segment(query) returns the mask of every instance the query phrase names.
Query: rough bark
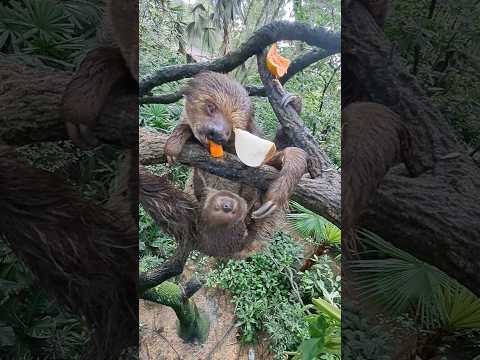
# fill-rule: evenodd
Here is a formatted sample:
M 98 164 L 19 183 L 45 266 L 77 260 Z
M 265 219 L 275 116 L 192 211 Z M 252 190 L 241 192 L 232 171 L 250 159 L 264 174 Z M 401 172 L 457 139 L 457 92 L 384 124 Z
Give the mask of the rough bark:
M 318 27 L 312 27 L 308 24 L 295 22 L 277 21 L 266 25 L 259 29 L 243 44 L 237 49 L 222 58 L 209 62 L 179 65 L 166 66 L 155 73 L 149 76 L 140 82 L 140 95 L 145 95 L 155 87 L 165 83 L 179 80 L 193 76 L 203 70 L 209 70 L 219 72 L 229 72 L 243 63 L 250 57 L 260 52 L 269 45 L 280 40 L 300 40 L 317 47 L 324 49 L 333 53 L 339 52 L 340 46 L 340 35 Z
M 334 165 L 325 153 L 320 147 L 318 143 L 308 129 L 303 123 L 299 115 L 292 106 L 281 106 L 282 99 L 286 94 L 280 86 L 274 86 L 272 82 L 273 78 L 266 66 L 266 51 L 264 51 L 257 57 L 257 61 L 260 77 L 264 85 L 270 103 L 279 121 L 283 134 L 287 136 L 292 145 L 300 148 L 306 151 L 309 156 L 308 161 L 308 170 L 312 178 L 320 177 L 324 170 L 330 170 L 334 169 Z M 337 171 L 338 182 L 338 190 L 340 187 L 340 175 Z
M 378 26 L 360 4 L 354 2 L 345 12 L 342 31 L 342 51 L 346 60 L 343 65 L 348 67 L 373 101 L 383 104 L 395 111 L 409 128 L 419 152 L 428 169 L 413 179 L 400 167 L 391 168 L 370 201 L 368 211 L 361 224 L 400 248 L 437 267 L 453 277 L 480 296 L 480 263 L 478 259 L 480 255 L 480 201 L 480 169 L 468 154 L 465 146 L 457 139 L 442 113 L 437 110 L 417 81 L 402 65 Z
M 178 159 L 180 163 L 198 168 L 223 177 L 257 187 L 262 190 L 266 190 L 271 182 L 278 176 L 278 171 L 270 167 L 252 168 L 245 165 L 235 156 L 231 154 L 225 154 L 224 158 L 220 160 L 212 159 L 208 152 L 199 145 L 193 144 L 187 144 Z M 340 225 L 340 179 L 338 171 L 325 171 L 324 176 L 314 179 L 304 176 L 297 186 L 292 198 L 313 211 L 323 216 L 337 225 Z M 164 155 L 164 148 L 168 135 L 141 128 L 139 134 L 139 144 L 140 162 L 145 165 L 165 162 Z
M 33 67 L 25 65 L 0 62 L 0 77 L 2 86 L 0 88 L 0 107 L 2 111 L 0 118 L 0 139 L 7 144 L 16 145 L 23 145 L 38 142 L 68 140 L 64 122 L 60 115 L 60 105 L 63 92 L 73 74 L 48 68 Z M 133 96 L 124 95 L 109 98 L 93 131 L 94 135 L 103 142 L 129 147 L 136 145 L 138 122 L 138 100 Z
M 312 64 L 333 54 L 334 52 L 321 49 L 314 49 L 304 54 L 293 61 L 290 65 L 287 72 L 280 80 L 282 85 L 294 76 Z M 144 96 L 140 98 L 140 103 L 145 104 L 159 103 L 162 104 L 173 103 L 181 99 L 185 89 L 181 89 L 172 93 L 150 96 Z M 250 96 L 258 96 L 262 97 L 266 96 L 265 88 L 262 86 L 247 85 L 245 87 Z

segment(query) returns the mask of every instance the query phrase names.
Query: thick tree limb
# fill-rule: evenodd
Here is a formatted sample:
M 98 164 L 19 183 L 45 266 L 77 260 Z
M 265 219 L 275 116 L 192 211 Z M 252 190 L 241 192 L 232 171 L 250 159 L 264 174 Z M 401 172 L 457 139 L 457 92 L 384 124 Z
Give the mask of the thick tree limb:
M 333 53 L 339 52 L 340 48 L 340 35 L 318 27 L 312 27 L 307 24 L 295 22 L 277 21 L 266 25 L 259 29 L 242 45 L 238 49 L 219 59 L 209 62 L 168 66 L 145 78 L 140 84 L 140 95 L 142 96 L 146 94 L 155 87 L 165 83 L 191 77 L 203 70 L 209 70 L 219 72 L 230 72 L 245 61 L 250 57 L 258 53 L 271 44 L 280 40 L 300 40 L 312 45 Z
M 455 151 L 464 151 L 464 147 L 455 136 L 450 126 L 440 111 L 435 108 L 426 93 L 421 87 L 414 76 L 403 66 L 399 57 L 393 50 L 391 44 L 385 39 L 384 34 L 364 7 L 358 1 L 353 1 L 344 13 L 344 18 L 342 22 L 342 56 L 345 60 L 342 65 L 350 70 L 368 93 L 371 101 L 383 104 L 391 109 L 402 117 L 403 121 L 411 127 L 414 132 L 426 165 L 433 166 L 434 160 L 442 156 Z
M 292 106 L 282 106 L 281 102 L 286 93 L 279 87 L 273 85 L 273 78 L 266 66 L 266 50 L 260 55 L 258 55 L 257 61 L 260 77 L 265 87 L 269 101 L 280 123 L 282 132 L 287 136 L 292 145 L 300 148 L 306 151 L 309 156 L 308 161 L 308 169 L 312 178 L 316 178 L 322 174 L 322 170 L 330 169 L 334 169 L 334 165 L 320 147 L 316 140 L 303 123 L 299 115 Z M 340 189 L 340 174 L 337 172 L 338 184 L 338 189 Z
M 219 160 L 211 158 L 207 151 L 199 145 L 193 144 L 187 144 L 179 157 L 178 161 L 186 165 L 197 167 L 210 173 L 266 190 L 271 182 L 278 176 L 278 171 L 270 167 L 252 168 L 248 167 L 239 161 L 237 157 L 231 154 L 225 154 L 224 158 Z M 326 171 L 323 177 L 314 179 L 304 176 L 297 186 L 292 198 L 340 227 L 340 191 L 339 174 L 335 171 Z M 140 162 L 145 165 L 165 162 L 163 151 L 168 135 L 141 128 L 139 135 L 139 142 Z
M 480 264 L 478 260 L 480 253 L 480 227 L 479 223 L 480 209 L 480 169 L 468 155 L 465 146 L 457 140 L 451 128 L 441 113 L 434 106 L 414 77 L 410 75 L 393 53 L 390 45 L 365 8 L 353 1 L 344 15 L 342 23 L 343 48 L 342 53 L 346 55 L 343 66 L 347 66 L 367 92 L 372 100 L 387 106 L 399 114 L 412 133 L 417 147 L 424 160 L 432 169 L 412 178 L 398 167 L 390 170 L 371 199 L 367 214 L 359 224 L 378 234 L 396 246 L 439 268 L 480 296 Z
M 370 204 L 369 210 L 362 225 L 380 235 L 398 247 L 437 267 L 454 278 L 480 296 L 480 264 L 478 260 L 480 256 L 480 225 L 479 221 L 480 217 L 480 169 L 464 154 L 459 157 L 442 161 L 437 164 L 437 174 L 425 173 L 415 178 L 407 177 L 405 173 L 392 171 L 385 177 Z
M 25 65 L 0 62 L 0 77 L 2 81 L 0 88 L 0 107 L 3 113 L 0 117 L 0 139 L 8 144 L 21 145 L 38 142 L 68 140 L 63 119 L 60 116 L 60 103 L 63 92 L 73 73 L 41 68 L 35 68 Z M 138 124 L 138 100 L 134 95 L 110 96 L 93 132 L 97 138 L 103 142 L 129 147 L 136 145 Z
M 335 53 L 336 52 L 329 51 L 322 49 L 314 49 L 295 59 L 290 65 L 287 72 L 280 80 L 282 85 L 298 73 L 302 71 L 310 65 Z M 184 89 L 181 89 L 176 92 L 151 96 L 144 96 L 140 98 L 140 103 L 145 104 L 151 104 L 155 103 L 160 104 L 174 103 L 181 99 L 183 95 Z M 259 96 L 263 97 L 266 96 L 265 88 L 262 86 L 247 85 L 245 87 L 250 96 Z

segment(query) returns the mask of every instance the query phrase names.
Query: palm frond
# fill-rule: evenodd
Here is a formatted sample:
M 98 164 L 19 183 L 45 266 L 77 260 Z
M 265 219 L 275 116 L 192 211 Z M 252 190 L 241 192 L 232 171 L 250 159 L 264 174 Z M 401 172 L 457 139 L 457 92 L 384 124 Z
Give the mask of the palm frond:
M 465 329 L 480 329 L 480 299 L 467 289 L 459 285 L 454 292 L 444 291 L 442 299 L 443 305 L 446 310 L 446 319 L 445 324 L 446 328 L 454 330 Z
M 394 314 L 401 314 L 414 309 L 418 320 L 425 328 L 446 327 L 458 329 L 480 324 L 480 300 L 456 281 L 435 267 L 422 261 L 390 244 L 377 235 L 364 230 L 360 231 L 362 243 L 372 250 L 364 252 L 364 256 L 374 257 L 374 258 L 352 261 L 351 268 L 358 277 L 357 285 L 361 296 L 377 302 L 390 312 Z
M 320 243 L 323 242 L 331 244 L 340 244 L 341 240 L 341 230 L 321 216 L 310 210 L 304 207 L 295 201 L 291 201 L 290 205 L 296 212 L 288 214 L 287 217 L 293 229 L 299 233 L 303 238 L 311 238 Z

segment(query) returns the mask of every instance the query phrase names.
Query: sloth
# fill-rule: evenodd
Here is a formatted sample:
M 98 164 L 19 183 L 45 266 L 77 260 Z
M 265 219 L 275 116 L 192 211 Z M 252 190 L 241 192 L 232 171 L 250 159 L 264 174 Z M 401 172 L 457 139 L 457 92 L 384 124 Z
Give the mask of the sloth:
M 138 7 L 136 2 L 124 0 L 119 1 L 107 0 L 105 6 L 103 21 L 97 32 L 97 47 L 87 53 L 65 90 L 61 102 L 61 115 L 65 122 L 67 132 L 72 141 L 81 148 L 88 149 L 96 146 L 98 142 L 91 130 L 95 125 L 98 117 L 109 96 L 113 95 L 118 96 L 126 94 L 138 94 Z
M 205 70 L 193 78 L 185 90 L 185 106 L 180 121 L 168 139 L 165 146 L 165 155 L 169 164 L 175 162 L 183 147 L 187 141 L 194 139 L 207 149 L 210 141 L 222 145 L 227 152 L 235 153 L 233 128 L 243 129 L 257 135 L 261 135 L 255 125 L 253 111 L 253 107 L 247 92 L 242 85 L 226 75 Z M 267 217 L 276 211 L 286 206 L 295 186 L 305 172 L 306 153 L 301 149 L 279 143 L 280 137 L 276 137 L 275 142 L 279 149 L 266 164 L 274 167 L 280 170 L 280 175 L 262 196 L 263 204 L 252 212 L 252 217 L 259 219 Z M 194 176 L 201 173 L 209 187 L 219 190 L 229 190 L 239 195 L 242 185 L 201 171 L 195 171 Z
M 187 228 L 187 221 L 194 222 L 195 242 L 194 247 L 205 254 L 221 258 L 245 258 L 263 249 L 279 226 L 289 199 L 296 185 L 306 171 L 307 165 L 307 156 L 304 150 L 291 146 L 284 147 L 278 136 L 275 141 L 278 148 L 283 149 L 275 153 L 266 164 L 281 170 L 278 176 L 265 191 L 220 177 L 198 169 L 193 170 L 193 192 L 196 211 L 195 219 L 187 219 L 175 218 L 174 223 L 179 224 L 179 228 Z M 178 157 L 187 141 L 196 141 L 208 149 L 210 140 L 222 145 L 227 152 L 235 153 L 233 128 L 240 128 L 259 135 L 254 122 L 253 107 L 247 92 L 240 84 L 225 74 L 205 71 L 194 77 L 189 83 L 185 91 L 185 106 L 180 121 L 167 140 L 164 151 L 168 163 L 174 163 Z M 174 204 L 183 196 L 163 179 L 158 189 L 168 200 L 155 202 L 159 204 Z M 170 208 L 161 210 L 175 217 Z M 141 185 L 144 180 L 141 172 Z

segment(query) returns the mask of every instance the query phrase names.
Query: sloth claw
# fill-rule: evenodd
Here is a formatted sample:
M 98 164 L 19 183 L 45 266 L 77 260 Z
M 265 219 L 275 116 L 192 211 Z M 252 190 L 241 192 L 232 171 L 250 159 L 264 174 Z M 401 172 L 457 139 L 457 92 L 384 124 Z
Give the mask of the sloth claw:
M 261 219 L 266 217 L 272 214 L 277 208 L 277 206 L 273 201 L 269 200 L 260 207 L 259 209 L 255 210 L 252 214 L 252 218 L 255 219 Z
M 168 165 L 173 165 L 176 161 L 177 158 L 174 156 L 168 155 L 166 156 Z
M 77 124 L 67 121 L 66 124 L 67 133 L 74 144 L 83 150 L 90 150 L 98 146 L 100 143 L 88 126 L 81 124 Z

